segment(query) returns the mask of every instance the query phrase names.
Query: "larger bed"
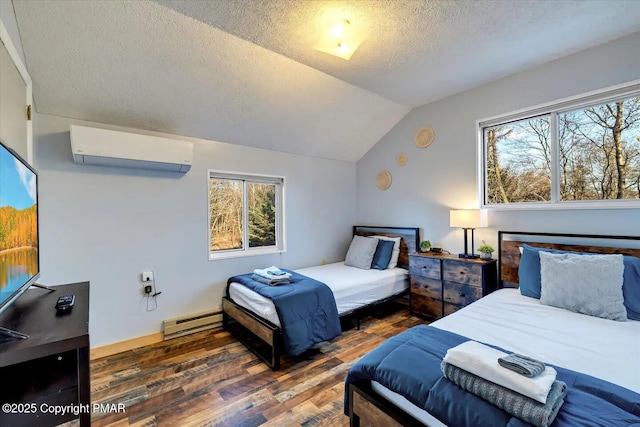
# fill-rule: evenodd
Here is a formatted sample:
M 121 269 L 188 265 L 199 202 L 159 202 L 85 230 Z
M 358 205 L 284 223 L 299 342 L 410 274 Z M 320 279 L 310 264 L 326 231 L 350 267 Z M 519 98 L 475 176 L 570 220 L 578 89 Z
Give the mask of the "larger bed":
M 369 308 L 398 298 L 408 293 L 409 284 L 408 275 L 408 253 L 416 251 L 419 243 L 419 229 L 411 227 L 389 227 L 355 226 L 352 234 L 359 236 L 382 236 L 400 238 L 399 250 L 397 267 L 380 270 L 373 269 L 365 270 L 346 265 L 342 262 L 300 269 L 294 272 L 326 284 L 330 288 L 336 303 L 338 313 L 341 318 L 353 317 L 359 325 L 360 316 Z M 230 279 L 227 296 L 223 297 L 223 326 L 273 369 L 279 369 L 280 357 L 283 353 L 282 327 L 273 301 Z
M 552 365 L 594 377 L 636 393 L 640 392 L 640 321 L 628 320 L 620 322 L 582 314 L 542 304 L 538 299 L 521 295 L 518 289 L 505 288 L 497 291 L 466 307 L 427 326 L 417 327 L 416 333 L 444 331 L 514 352 L 528 355 Z M 360 380 L 347 385 L 348 411 L 353 425 L 417 425 L 440 426 L 446 425 L 435 416 L 439 409 L 435 408 L 429 412 L 411 402 L 407 397 L 371 380 Z M 602 242 L 602 236 L 565 236 L 554 234 L 500 232 L 501 272 L 501 287 L 517 286 L 520 255 L 519 247 L 525 242 L 533 246 L 582 252 L 623 253 L 638 257 L 640 237 L 630 238 L 609 237 L 608 245 L 593 242 Z M 575 417 L 583 416 L 586 425 L 608 425 L 587 419 L 588 414 L 581 415 L 574 407 L 574 413 L 560 413 L 558 417 L 564 425 L 585 425 Z M 640 399 L 636 402 L 638 395 L 629 393 L 635 415 L 629 417 L 629 423 L 640 422 Z M 590 241 L 589 246 L 577 246 L 569 243 L 577 239 Z

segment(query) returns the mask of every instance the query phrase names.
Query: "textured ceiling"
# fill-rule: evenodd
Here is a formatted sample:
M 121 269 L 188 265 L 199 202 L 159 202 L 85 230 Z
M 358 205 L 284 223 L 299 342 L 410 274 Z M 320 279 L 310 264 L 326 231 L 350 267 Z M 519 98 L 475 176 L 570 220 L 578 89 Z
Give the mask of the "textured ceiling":
M 488 0 L 239 0 L 205 1 L 155 0 L 160 4 L 331 75 L 405 105 L 416 107 L 599 44 L 640 31 L 640 0 Z M 311 49 L 333 22 L 345 19 L 365 29 L 366 38 L 349 62 Z
M 339 0 L 89 1 L 78 2 L 13 0 L 28 69 L 33 80 L 36 111 L 81 119 L 240 144 L 320 157 L 357 161 L 414 106 L 421 105 L 640 30 L 640 1 L 410 0 Z M 366 38 L 349 62 L 312 49 L 328 25 L 335 19 L 346 19 L 366 29 Z

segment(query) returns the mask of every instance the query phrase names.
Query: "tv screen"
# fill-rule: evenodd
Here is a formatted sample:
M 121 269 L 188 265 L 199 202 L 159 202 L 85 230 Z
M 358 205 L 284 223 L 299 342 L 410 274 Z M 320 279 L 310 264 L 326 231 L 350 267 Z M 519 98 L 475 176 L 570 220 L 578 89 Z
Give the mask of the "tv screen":
M 9 148 L 0 141 L 0 313 L 4 310 L 14 301 L 32 284 L 36 281 L 40 274 L 39 264 L 38 235 L 37 174 L 33 168 L 13 150 Z

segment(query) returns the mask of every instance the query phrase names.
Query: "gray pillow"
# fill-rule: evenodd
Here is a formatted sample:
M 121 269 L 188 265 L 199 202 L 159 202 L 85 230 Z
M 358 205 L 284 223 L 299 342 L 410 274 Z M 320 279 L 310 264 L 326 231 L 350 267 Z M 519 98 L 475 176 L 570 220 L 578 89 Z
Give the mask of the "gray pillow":
M 378 242 L 378 240 L 374 238 L 361 236 L 354 236 L 346 256 L 345 265 L 365 269 L 370 269 L 371 265 Z
M 584 314 L 619 321 L 625 321 L 627 317 L 622 290 L 624 267 L 622 255 L 584 255 L 568 253 L 556 254 L 543 251 L 539 252 L 541 271 L 541 294 L 540 303 L 565 309 Z

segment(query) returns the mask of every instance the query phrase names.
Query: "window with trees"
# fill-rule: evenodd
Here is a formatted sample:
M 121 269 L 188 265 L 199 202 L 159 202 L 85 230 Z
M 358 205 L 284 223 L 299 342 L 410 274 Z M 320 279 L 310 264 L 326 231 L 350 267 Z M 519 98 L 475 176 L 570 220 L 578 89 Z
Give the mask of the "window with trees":
M 609 207 L 640 206 L 640 84 L 636 82 L 627 86 L 545 106 L 479 123 L 483 151 L 482 166 L 483 206 L 529 206 L 536 205 L 592 208 L 598 205 Z
M 210 259 L 284 251 L 283 215 L 284 177 L 246 175 L 214 171 L 209 171 L 209 225 Z

